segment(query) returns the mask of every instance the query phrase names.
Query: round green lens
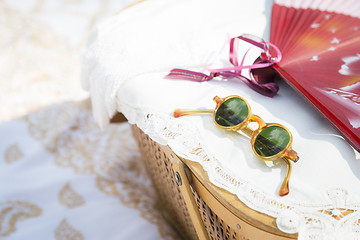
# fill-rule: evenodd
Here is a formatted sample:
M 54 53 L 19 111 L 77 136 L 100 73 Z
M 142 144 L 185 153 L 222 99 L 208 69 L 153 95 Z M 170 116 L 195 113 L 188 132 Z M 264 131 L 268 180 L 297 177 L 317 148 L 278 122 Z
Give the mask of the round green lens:
M 245 101 L 240 98 L 234 97 L 232 97 L 223 102 L 217 110 L 215 116 L 215 122 L 221 126 L 228 127 L 235 126 L 239 124 L 245 120 L 249 113 L 249 110 L 247 105 Z
M 263 129 L 258 135 L 255 140 L 254 144 L 254 148 L 257 154 L 264 157 L 268 157 L 273 156 L 285 149 L 289 143 L 291 138 L 290 135 L 287 130 L 286 131 L 283 127 L 272 125 L 274 126 L 269 126 Z

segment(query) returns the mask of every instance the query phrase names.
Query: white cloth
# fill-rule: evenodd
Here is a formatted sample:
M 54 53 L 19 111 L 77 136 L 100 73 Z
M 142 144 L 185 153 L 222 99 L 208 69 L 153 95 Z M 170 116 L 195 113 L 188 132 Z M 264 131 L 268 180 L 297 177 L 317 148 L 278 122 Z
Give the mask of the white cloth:
M 172 67 L 201 70 L 214 59 L 227 37 L 248 33 L 260 36 L 266 36 L 268 31 L 265 27 L 270 18 L 271 3 L 261 0 L 248 2 L 229 0 L 220 2 L 214 1 L 187 1 L 155 0 L 145 2 L 107 20 L 103 25 L 99 26 L 89 43 L 85 58 L 83 72 L 83 85 L 90 91 L 96 120 L 104 128 L 115 110 L 123 112 L 131 123 L 135 123 L 155 140 L 162 144 L 168 144 L 178 155 L 200 163 L 207 172 L 211 181 L 216 185 L 222 187 L 235 194 L 249 207 L 277 218 L 278 227 L 284 232 L 299 232 L 299 239 L 328 239 L 333 236 L 355 237 L 359 229 L 358 221 L 359 217 L 360 195 L 358 191 L 360 184 L 359 154 L 353 150 L 328 122 L 308 103 L 288 86 L 280 82 L 280 92 L 272 100 L 250 90 L 245 84 L 213 80 L 209 82 L 200 83 L 163 79 Z M 290 129 L 294 138 L 293 148 L 300 154 L 300 161 L 294 165 L 290 185 L 290 194 L 285 197 L 278 197 L 277 192 L 285 173 L 285 165 L 281 162 L 265 163 L 254 156 L 248 139 L 239 134 L 222 131 L 213 124 L 210 116 L 189 116 L 175 119 L 171 116 L 174 109 L 179 108 L 191 109 L 216 107 L 212 99 L 216 95 L 224 97 L 233 94 L 239 95 L 248 100 L 254 114 L 258 115 L 268 122 L 275 122 L 283 124 Z M 349 210 L 350 214 L 345 215 L 343 210 Z M 350 233 L 345 236 L 343 232 Z
M 25 117 L 0 124 L 0 190 L 0 239 L 54 239 L 58 240 L 109 239 L 117 240 L 122 239 L 178 239 L 176 233 L 166 224 L 157 208 L 157 197 L 140 158 L 140 154 L 128 123 L 113 124 L 105 131 L 101 131 L 93 119 L 89 101 L 75 103 L 67 102 L 50 106 Z
M 170 1 L 165 5 L 163 1 L 155 0 L 153 1 L 146 1 L 117 15 L 113 16 L 96 29 L 88 44 L 88 50 L 85 54 L 82 75 L 84 88 L 88 90 L 94 98 L 93 106 L 96 119 L 102 127 L 106 126 L 109 117 L 113 115 L 116 110 L 115 96 L 122 82 L 145 73 L 167 70 L 173 68 L 189 68 L 202 67 L 213 61 L 226 40 L 227 33 L 235 36 L 239 31 L 262 36 L 265 28 L 265 16 L 260 13 L 267 10 L 262 0 L 247 2 L 224 1 L 220 4 L 215 1 L 195 1 L 190 4 L 186 1 Z M 252 22 L 248 26 L 243 22 Z M 222 18 L 228 14 L 230 18 Z
M 93 119 L 89 101 L 84 99 L 89 95 L 80 88 L 80 61 L 81 51 L 93 25 L 105 16 L 121 9 L 133 1 L 129 0 L 55 1 L 50 0 L 36 1 L 0 0 L 0 114 L 0 240 L 51 239 L 61 240 L 104 239 L 126 240 L 131 239 L 144 239 L 151 240 L 166 239 L 170 240 L 179 238 L 161 217 L 157 207 L 155 192 L 140 160 L 139 150 L 132 136 L 131 130 L 128 123 L 112 125 L 105 131 L 101 131 Z

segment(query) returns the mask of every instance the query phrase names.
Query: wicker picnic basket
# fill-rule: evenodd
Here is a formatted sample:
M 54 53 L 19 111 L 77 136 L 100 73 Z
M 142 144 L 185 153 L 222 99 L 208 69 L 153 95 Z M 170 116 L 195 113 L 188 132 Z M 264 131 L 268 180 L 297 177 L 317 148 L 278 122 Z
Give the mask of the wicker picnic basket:
M 206 239 L 251 240 L 258 239 L 262 240 L 281 239 L 296 239 L 298 234 L 287 234 L 278 230 L 276 226 L 275 219 L 269 216 L 251 209 L 241 202 L 235 195 L 213 185 L 209 180 L 206 173 L 199 164 L 179 157 L 167 146 L 163 146 L 154 141 L 135 125 L 131 128 L 141 150 L 143 162 L 155 186 L 159 199 L 163 214 L 169 223 L 182 235 L 184 239 Z

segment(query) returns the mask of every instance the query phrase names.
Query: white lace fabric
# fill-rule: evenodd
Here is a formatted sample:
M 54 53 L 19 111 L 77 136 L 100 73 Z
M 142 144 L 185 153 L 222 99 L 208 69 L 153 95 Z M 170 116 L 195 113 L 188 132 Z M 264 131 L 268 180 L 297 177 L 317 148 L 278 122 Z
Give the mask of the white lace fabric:
M 360 239 L 359 213 L 360 195 L 358 191 L 360 184 L 360 173 L 359 156 L 318 112 L 291 88 L 284 83 L 280 83 L 280 90 L 277 96 L 272 99 L 259 95 L 248 88 L 245 84 L 213 80 L 209 82 L 201 83 L 163 79 L 171 68 L 200 69 L 210 63 L 230 33 L 234 36 L 246 33 L 263 36 L 271 5 L 267 2 L 261 0 L 247 3 L 231 0 L 224 1 L 220 4 L 215 1 L 170 1 L 156 0 L 144 2 L 114 16 L 98 27 L 88 46 L 85 56 L 83 72 L 83 84 L 91 93 L 94 115 L 101 127 L 106 127 L 110 117 L 117 111 L 124 113 L 130 123 L 136 124 L 156 142 L 169 145 L 175 153 L 180 156 L 200 163 L 208 174 L 211 182 L 237 195 L 239 199 L 250 207 L 274 217 L 280 230 L 289 233 L 299 233 L 299 239 Z M 284 197 L 278 197 L 277 192 L 285 173 L 285 165 L 282 161 L 266 163 L 255 157 L 252 151 L 249 139 L 238 133 L 226 132 L 216 127 L 211 116 L 188 116 L 176 119 L 172 117 L 172 111 L 177 108 L 193 109 L 202 108 L 214 109 L 215 105 L 212 99 L 215 95 L 223 97 L 234 94 L 240 95 L 248 101 L 254 114 L 258 115 L 268 122 L 277 122 L 289 128 L 294 138 L 293 148 L 300 154 L 300 161 L 294 165 L 290 183 L 290 194 Z

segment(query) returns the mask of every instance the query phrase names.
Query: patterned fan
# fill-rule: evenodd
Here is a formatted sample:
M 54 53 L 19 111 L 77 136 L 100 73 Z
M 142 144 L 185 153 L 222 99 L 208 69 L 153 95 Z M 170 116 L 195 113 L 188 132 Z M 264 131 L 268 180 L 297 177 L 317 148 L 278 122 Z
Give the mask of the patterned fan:
M 270 42 L 278 46 L 282 53 L 283 59 L 273 67 L 280 75 L 303 94 L 339 129 L 355 148 L 360 149 L 360 0 L 345 1 L 341 0 L 298 0 L 294 1 L 280 0 L 275 0 L 272 13 Z

